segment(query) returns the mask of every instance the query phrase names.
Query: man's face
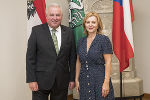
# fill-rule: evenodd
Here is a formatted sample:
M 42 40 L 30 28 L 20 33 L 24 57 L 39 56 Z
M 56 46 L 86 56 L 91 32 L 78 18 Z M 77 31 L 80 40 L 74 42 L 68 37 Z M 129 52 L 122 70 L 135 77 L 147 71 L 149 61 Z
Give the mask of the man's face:
M 49 26 L 55 29 L 58 28 L 61 23 L 62 17 L 62 13 L 60 8 L 59 7 L 55 7 L 53 6 L 49 8 L 47 14 L 47 22 Z

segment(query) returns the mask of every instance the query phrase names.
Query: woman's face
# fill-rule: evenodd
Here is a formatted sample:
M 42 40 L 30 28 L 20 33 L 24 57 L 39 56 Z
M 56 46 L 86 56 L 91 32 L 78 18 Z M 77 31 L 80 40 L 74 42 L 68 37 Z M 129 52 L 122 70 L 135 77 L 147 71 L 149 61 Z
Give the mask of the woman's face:
M 96 33 L 98 28 L 98 24 L 97 19 L 95 16 L 92 16 L 88 18 L 87 19 L 85 23 L 85 27 L 89 35 L 91 33 Z

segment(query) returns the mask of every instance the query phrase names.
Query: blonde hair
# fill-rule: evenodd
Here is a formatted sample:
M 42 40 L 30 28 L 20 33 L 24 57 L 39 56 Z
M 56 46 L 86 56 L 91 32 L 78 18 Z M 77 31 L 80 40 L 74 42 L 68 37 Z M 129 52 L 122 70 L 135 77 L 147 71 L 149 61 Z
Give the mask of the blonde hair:
M 90 12 L 86 14 L 83 20 L 83 24 L 84 32 L 87 36 L 88 34 L 88 33 L 85 26 L 86 21 L 89 17 L 94 16 L 97 18 L 98 25 L 97 34 L 102 34 L 103 27 L 101 19 L 98 13 L 94 12 Z

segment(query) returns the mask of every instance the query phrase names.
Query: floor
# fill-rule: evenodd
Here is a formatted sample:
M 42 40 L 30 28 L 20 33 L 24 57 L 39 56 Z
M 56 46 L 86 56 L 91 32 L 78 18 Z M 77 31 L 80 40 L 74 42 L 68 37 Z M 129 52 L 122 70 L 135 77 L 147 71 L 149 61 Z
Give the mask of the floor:
M 150 100 L 150 94 L 144 94 L 144 97 L 143 95 L 142 100 Z M 68 98 L 68 100 L 73 100 L 73 96 L 71 95 L 69 95 Z M 122 99 L 125 100 L 141 100 L 139 99 Z

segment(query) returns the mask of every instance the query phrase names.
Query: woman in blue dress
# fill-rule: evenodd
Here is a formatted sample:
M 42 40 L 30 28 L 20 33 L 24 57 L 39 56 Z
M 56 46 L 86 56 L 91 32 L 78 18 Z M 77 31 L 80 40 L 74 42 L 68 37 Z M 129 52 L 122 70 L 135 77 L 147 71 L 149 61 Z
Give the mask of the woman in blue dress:
M 89 12 L 85 17 L 83 21 L 84 32 L 86 35 L 86 37 L 82 38 L 78 41 L 77 49 L 77 53 L 76 72 L 76 76 L 75 80 L 76 84 L 76 89 L 78 93 L 79 91 L 80 96 L 80 100 L 114 100 L 114 92 L 112 84 L 110 77 L 111 70 L 112 56 L 113 51 L 112 50 L 112 46 L 110 41 L 108 37 L 104 35 L 102 35 L 102 30 L 103 28 L 102 23 L 100 17 L 97 13 L 93 12 Z

